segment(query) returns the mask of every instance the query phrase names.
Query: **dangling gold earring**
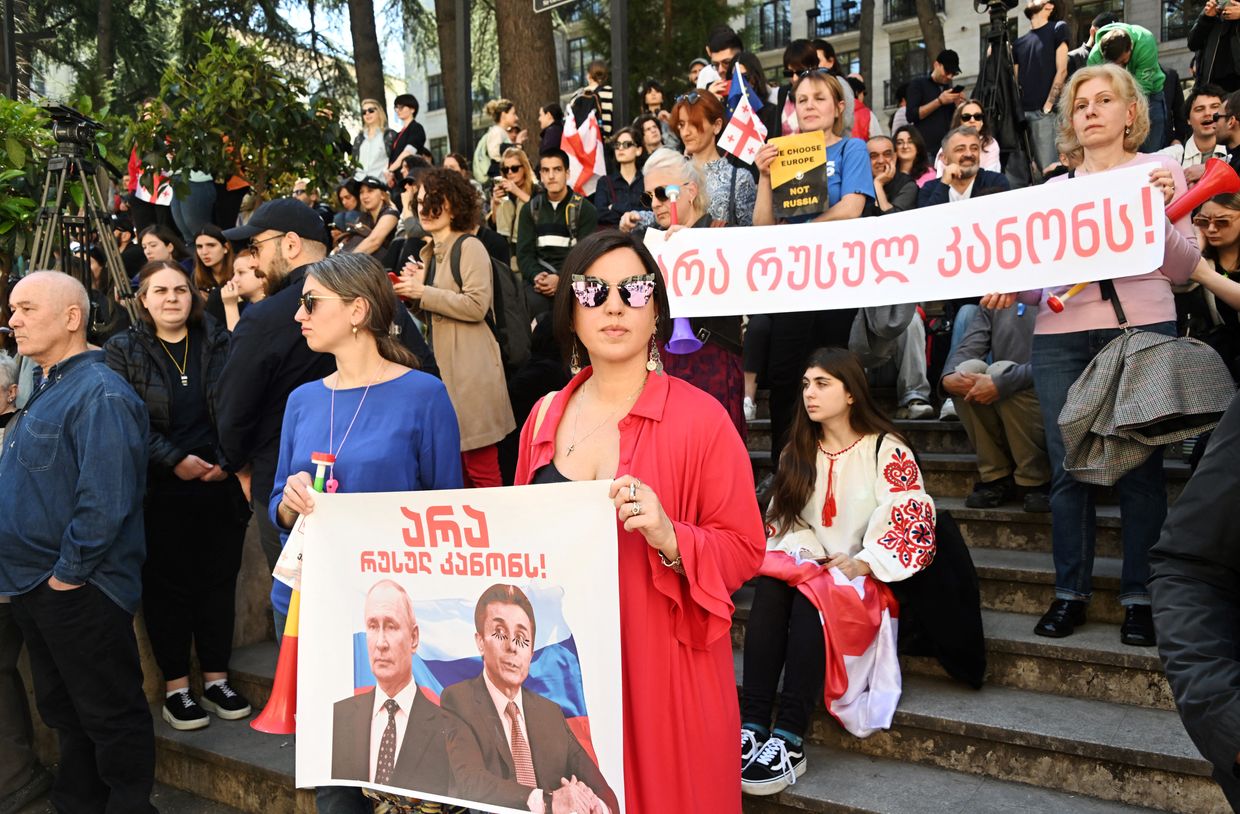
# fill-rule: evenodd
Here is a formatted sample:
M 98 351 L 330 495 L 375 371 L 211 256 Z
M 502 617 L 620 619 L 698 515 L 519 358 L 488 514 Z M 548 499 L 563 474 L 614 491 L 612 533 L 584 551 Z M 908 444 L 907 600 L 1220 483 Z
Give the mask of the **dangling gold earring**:
M 354 325 L 353 327 L 352 325 L 352 333 L 356 340 L 358 333 L 358 326 Z
M 664 370 L 656 339 L 657 331 L 651 335 L 646 368 L 648 371 L 661 375 Z
M 570 372 L 574 375 L 580 373 L 581 369 L 580 360 L 578 350 L 577 341 L 575 336 L 572 341 L 572 348 L 569 362 Z
M 1127 136 L 1131 134 L 1131 128 L 1130 126 L 1126 126 L 1124 132 L 1125 136 Z

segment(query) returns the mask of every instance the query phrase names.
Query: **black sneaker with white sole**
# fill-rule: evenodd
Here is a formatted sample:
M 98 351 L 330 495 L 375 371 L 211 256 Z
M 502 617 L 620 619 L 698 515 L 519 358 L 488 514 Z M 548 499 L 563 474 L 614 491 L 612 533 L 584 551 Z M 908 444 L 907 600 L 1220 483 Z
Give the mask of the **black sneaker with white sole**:
M 752 730 L 746 728 L 742 728 L 741 733 L 741 760 L 742 772 L 754 760 L 758 753 L 763 742 L 759 738 L 759 734 Z
M 228 681 L 221 683 L 205 689 L 200 703 L 204 709 L 225 720 L 238 720 L 249 716 L 252 711 L 251 705 L 243 696 L 230 686 Z
M 795 747 L 779 735 L 773 735 L 761 747 L 754 759 L 742 772 L 742 791 L 750 795 L 765 796 L 777 794 L 796 782 L 797 778 L 805 774 L 806 762 L 803 747 Z
M 190 694 L 188 690 L 174 693 L 166 698 L 162 710 L 162 717 L 173 728 L 182 731 L 194 730 L 206 727 L 210 722 L 209 716 Z

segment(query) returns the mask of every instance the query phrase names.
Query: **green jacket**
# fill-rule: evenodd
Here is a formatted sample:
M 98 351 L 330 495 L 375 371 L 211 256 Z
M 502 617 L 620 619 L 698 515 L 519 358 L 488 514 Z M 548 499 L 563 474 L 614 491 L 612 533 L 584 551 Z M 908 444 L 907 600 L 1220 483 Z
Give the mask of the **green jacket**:
M 1140 26 L 1117 22 L 1102 27 L 1096 32 L 1095 43 L 1087 59 L 1087 65 L 1098 65 L 1104 62 L 1100 45 L 1104 35 L 1108 32 L 1117 29 L 1125 31 L 1129 36 L 1133 44 L 1132 54 L 1126 68 L 1134 77 L 1141 90 L 1148 95 L 1161 93 L 1164 86 L 1165 76 L 1158 62 L 1158 43 L 1151 31 Z

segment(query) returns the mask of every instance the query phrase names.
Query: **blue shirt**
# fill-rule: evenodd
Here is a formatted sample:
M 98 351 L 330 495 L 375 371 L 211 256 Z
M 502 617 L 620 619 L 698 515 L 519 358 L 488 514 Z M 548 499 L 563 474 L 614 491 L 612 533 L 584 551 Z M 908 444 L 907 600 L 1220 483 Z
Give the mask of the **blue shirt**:
M 142 510 L 147 466 L 148 415 L 145 406 L 127 382 L 104 364 L 102 351 L 86 351 L 52 366 L 32 393 L 23 411 L 10 423 L 0 461 L 0 595 L 21 595 L 53 576 L 71 585 L 92 584 L 129 613 L 136 612 L 141 594 L 141 572 L 145 551 Z
M 835 205 L 846 195 L 855 193 L 864 195 L 873 200 L 875 196 L 873 176 L 865 141 L 855 138 L 845 138 L 827 147 L 827 162 L 826 167 L 828 208 Z M 787 223 L 802 223 L 811 221 L 820 215 L 806 214 L 785 219 Z
M 393 380 L 371 386 L 362 404 L 364 386 L 335 391 L 335 417 L 331 423 L 332 391 L 320 379 L 303 385 L 292 391 L 285 408 L 274 487 L 269 500 L 269 514 L 279 528 L 277 512 L 288 477 L 300 471 L 316 472 L 310 458 L 313 452 L 332 452 L 338 457 L 333 472 L 341 493 L 355 493 L 455 489 L 463 486 L 459 429 L 455 413 L 443 382 L 423 372 L 411 371 Z M 281 613 L 287 613 L 291 589 L 274 579 L 271 597 L 273 607 Z M 282 543 L 287 542 L 288 532 L 281 530 Z

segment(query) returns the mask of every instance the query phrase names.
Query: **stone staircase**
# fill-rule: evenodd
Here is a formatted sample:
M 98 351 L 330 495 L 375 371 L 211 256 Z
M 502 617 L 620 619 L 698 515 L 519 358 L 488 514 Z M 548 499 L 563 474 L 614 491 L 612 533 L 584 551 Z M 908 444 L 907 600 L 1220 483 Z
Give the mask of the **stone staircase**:
M 988 684 L 977 692 L 948 679 L 933 660 L 904 658 L 904 693 L 892 729 L 863 740 L 849 736 L 819 704 L 808 739 L 809 770 L 801 780 L 777 797 L 744 799 L 746 814 L 788 814 L 795 812 L 1006 814 L 1079 812 L 1090 814 L 1148 811 L 1206 814 L 1229 811 L 1203 760 L 1182 728 L 1154 648 L 1123 647 L 1118 636 L 1119 514 L 1112 495 L 1101 495 L 1094 599 L 1088 624 L 1066 640 L 1035 637 L 1031 629 L 1053 595 L 1049 516 L 1024 514 L 1018 505 L 980 511 L 963 507 L 975 476 L 968 440 L 958 422 L 899 422 L 919 453 L 927 483 L 940 509 L 951 510 L 970 546 L 981 584 L 989 665 Z M 159 755 L 157 779 L 165 785 L 243 812 L 312 814 L 315 810 L 312 792 L 294 789 L 294 738 L 257 734 L 244 722 L 213 721 L 207 730 L 178 734 L 155 716 Z M 257 707 L 266 702 L 277 656 L 273 642 L 262 642 L 235 650 L 232 678 Z M 769 470 L 769 421 L 751 422 L 749 442 L 757 479 Z M 741 679 L 740 649 L 752 596 L 748 585 L 738 592 L 732 633 L 738 685 Z M 1189 471 L 1180 460 L 1167 460 L 1172 495 L 1178 494 Z

